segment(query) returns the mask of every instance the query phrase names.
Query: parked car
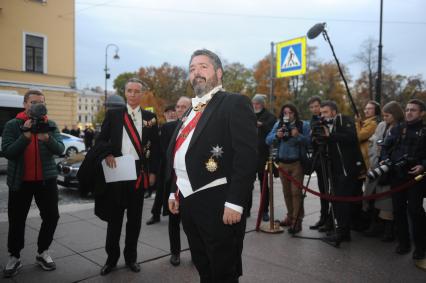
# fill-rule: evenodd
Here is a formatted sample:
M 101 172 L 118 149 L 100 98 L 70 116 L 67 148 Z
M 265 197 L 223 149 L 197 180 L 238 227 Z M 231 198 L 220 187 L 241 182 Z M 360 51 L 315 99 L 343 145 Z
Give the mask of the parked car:
M 80 154 L 75 154 L 69 157 L 67 157 L 61 161 L 57 163 L 58 174 L 57 181 L 58 184 L 65 187 L 72 187 L 79 188 L 78 184 L 77 173 L 85 157 L 85 153 L 78 153 Z
M 65 146 L 65 148 L 63 154 L 64 155 L 68 157 L 84 151 L 85 151 L 85 146 L 83 140 L 83 139 L 64 133 L 61 133 L 62 140 Z

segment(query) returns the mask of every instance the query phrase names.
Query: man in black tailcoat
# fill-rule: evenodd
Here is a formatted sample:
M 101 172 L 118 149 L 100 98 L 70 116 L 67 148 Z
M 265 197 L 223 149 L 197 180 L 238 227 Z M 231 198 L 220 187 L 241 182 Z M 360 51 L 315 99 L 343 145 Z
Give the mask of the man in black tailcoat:
M 125 155 L 131 155 L 135 160 L 137 180 L 108 183 L 106 189 L 103 207 L 103 214 L 108 223 L 106 242 L 105 248 L 108 256 L 107 260 L 101 271 L 101 275 L 106 275 L 114 269 L 120 256 L 120 248 L 119 244 L 124 213 L 127 208 L 126 235 L 124 253 L 126 265 L 134 272 L 140 272 L 140 267 L 137 261 L 137 243 L 140 231 L 144 196 L 144 189 L 155 182 L 155 177 L 158 169 L 159 153 L 159 144 L 158 129 L 155 114 L 141 109 L 140 104 L 146 85 L 141 81 L 136 79 L 130 79 L 125 86 L 125 96 L 128 103 L 124 109 L 108 111 L 102 126 L 97 141 L 105 143 L 109 146 L 110 153 L 105 157 L 107 167 L 113 168 L 117 166 L 115 158 Z
M 169 208 L 172 213 L 180 213 L 184 230 L 188 238 L 192 259 L 199 273 L 201 282 L 237 282 L 242 273 L 242 261 L 241 257 L 246 223 L 245 216 L 248 201 L 256 174 L 257 152 L 257 138 L 256 119 L 249 99 L 245 96 L 225 92 L 222 87 L 223 68 L 219 57 L 211 51 L 203 49 L 195 51 L 190 59 L 189 76 L 196 97 L 192 101 L 193 108 L 186 114 L 178 125 L 168 149 L 170 159 L 166 173 L 169 179 L 176 180 L 173 185 L 169 200 Z

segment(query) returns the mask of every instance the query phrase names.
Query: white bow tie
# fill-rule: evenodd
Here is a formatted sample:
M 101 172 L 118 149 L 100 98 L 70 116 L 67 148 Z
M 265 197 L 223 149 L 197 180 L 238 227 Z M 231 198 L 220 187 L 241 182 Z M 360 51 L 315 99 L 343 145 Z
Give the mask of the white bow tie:
M 193 108 L 202 106 L 208 103 L 208 102 L 217 91 L 223 90 L 222 87 L 222 85 L 219 85 L 214 88 L 208 93 L 204 95 L 201 97 L 196 97 L 192 98 L 192 106 Z

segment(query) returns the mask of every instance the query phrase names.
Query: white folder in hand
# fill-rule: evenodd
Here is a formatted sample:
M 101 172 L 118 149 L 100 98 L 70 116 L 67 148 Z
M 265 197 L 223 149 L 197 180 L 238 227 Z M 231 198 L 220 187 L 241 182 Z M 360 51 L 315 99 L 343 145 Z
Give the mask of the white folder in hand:
M 115 158 L 116 164 L 116 168 L 111 168 L 107 166 L 105 159 L 102 161 L 102 165 L 106 183 L 135 180 L 137 179 L 136 172 L 135 160 L 133 156 L 129 155 L 125 155 L 123 156 Z

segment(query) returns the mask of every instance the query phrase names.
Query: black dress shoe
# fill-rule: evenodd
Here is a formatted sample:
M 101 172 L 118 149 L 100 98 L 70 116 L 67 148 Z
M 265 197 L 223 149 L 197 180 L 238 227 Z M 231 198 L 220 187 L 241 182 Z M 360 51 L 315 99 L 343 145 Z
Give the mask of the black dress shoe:
M 318 222 L 313 225 L 312 225 L 308 228 L 312 230 L 317 230 L 322 226 L 325 224 L 325 218 L 320 218 Z
M 332 231 L 333 229 L 333 223 L 331 221 L 327 221 L 323 224 L 325 225 L 320 226 L 318 229 L 319 232 L 325 232 Z
M 173 266 L 177 266 L 180 265 L 180 255 L 178 254 L 172 254 L 170 258 L 170 262 Z
M 351 237 L 350 232 L 341 232 L 337 231 L 336 233 L 333 233 L 328 236 L 323 238 L 324 241 L 330 244 L 337 246 L 339 246 L 341 242 L 349 242 L 351 241 Z
M 136 273 L 140 272 L 141 269 L 139 264 L 135 262 L 133 263 L 126 263 L 126 264 L 129 268 L 132 271 Z
M 395 250 L 396 253 L 402 255 L 409 253 L 411 251 L 411 247 L 410 244 L 404 243 L 399 243 Z
M 103 276 L 104 276 L 111 272 L 115 267 L 115 265 L 112 265 L 106 264 L 102 267 L 100 275 L 101 274 Z
M 415 260 L 420 260 L 425 259 L 425 249 L 420 248 L 416 248 L 413 253 L 412 258 Z
M 154 216 L 154 215 L 145 223 L 148 225 L 150 225 L 160 222 L 160 216 Z

